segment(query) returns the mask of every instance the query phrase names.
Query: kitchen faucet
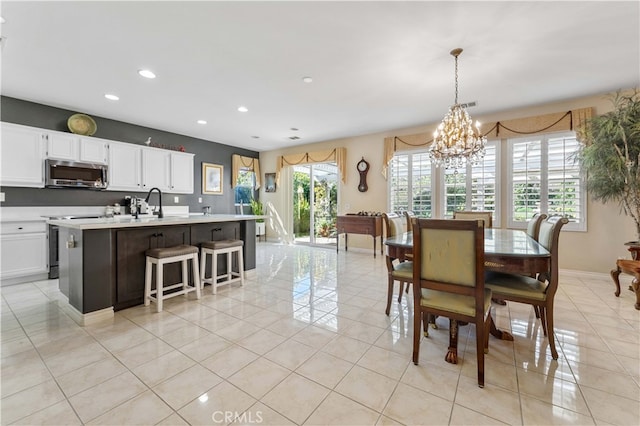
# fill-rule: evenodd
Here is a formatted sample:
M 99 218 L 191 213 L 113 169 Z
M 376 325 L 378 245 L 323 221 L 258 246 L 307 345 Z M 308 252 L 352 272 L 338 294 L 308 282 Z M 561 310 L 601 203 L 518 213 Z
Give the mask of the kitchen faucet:
M 162 203 L 162 194 L 159 188 L 155 187 L 151 189 L 150 189 L 145 200 L 148 203 L 150 197 L 152 192 L 155 190 L 158 192 L 159 196 L 159 210 L 158 212 L 153 214 L 157 214 L 158 218 L 163 218 Z

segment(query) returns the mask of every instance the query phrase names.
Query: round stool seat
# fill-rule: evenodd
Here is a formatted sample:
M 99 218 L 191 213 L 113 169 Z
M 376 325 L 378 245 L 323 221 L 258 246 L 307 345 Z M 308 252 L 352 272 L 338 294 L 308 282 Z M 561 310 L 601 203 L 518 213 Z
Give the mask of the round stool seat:
M 208 241 L 202 243 L 202 247 L 208 249 L 217 250 L 226 249 L 234 247 L 242 247 L 245 243 L 241 240 L 221 240 L 219 241 Z

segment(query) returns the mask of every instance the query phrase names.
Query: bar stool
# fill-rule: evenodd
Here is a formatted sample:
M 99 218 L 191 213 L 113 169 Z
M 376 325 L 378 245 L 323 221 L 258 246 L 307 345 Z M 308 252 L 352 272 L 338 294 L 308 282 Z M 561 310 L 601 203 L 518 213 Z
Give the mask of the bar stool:
M 217 287 L 223 285 L 239 282 L 244 286 L 244 274 L 243 253 L 242 251 L 244 243 L 242 240 L 223 240 L 219 241 L 213 241 L 203 242 L 201 246 L 201 262 L 200 271 L 202 286 L 206 283 L 212 284 L 212 293 L 217 295 Z M 223 275 L 217 275 L 217 258 L 219 254 L 225 254 L 227 257 L 227 273 Z M 212 256 L 212 263 L 211 277 L 206 279 L 206 268 L 207 254 Z M 237 257 L 238 272 L 233 271 L 232 266 L 232 256 L 235 252 Z
M 180 295 L 185 295 L 196 290 L 197 299 L 201 299 L 201 284 L 198 263 L 198 247 L 187 245 L 179 245 L 171 247 L 150 249 L 146 251 L 145 289 L 144 300 L 144 305 L 148 306 L 151 300 L 157 304 L 157 312 L 163 311 L 163 300 L 172 297 Z M 164 286 L 163 268 L 165 264 L 175 263 L 176 262 L 181 262 L 182 277 L 182 282 L 168 286 Z M 187 262 L 191 258 L 193 269 L 193 286 L 189 285 Z M 156 265 L 156 286 L 155 290 L 151 290 L 152 272 L 153 265 Z M 177 291 L 165 294 L 165 291 L 174 289 L 182 287 L 182 290 Z

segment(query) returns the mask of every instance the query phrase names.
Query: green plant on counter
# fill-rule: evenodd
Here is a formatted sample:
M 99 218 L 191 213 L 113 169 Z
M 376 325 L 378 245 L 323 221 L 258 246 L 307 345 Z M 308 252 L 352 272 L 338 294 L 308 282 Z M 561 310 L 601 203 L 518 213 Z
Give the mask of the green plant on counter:
M 253 215 L 261 216 L 264 215 L 264 210 L 262 202 L 253 198 L 250 201 L 250 203 Z M 263 223 L 265 219 L 256 219 L 257 224 L 258 223 Z

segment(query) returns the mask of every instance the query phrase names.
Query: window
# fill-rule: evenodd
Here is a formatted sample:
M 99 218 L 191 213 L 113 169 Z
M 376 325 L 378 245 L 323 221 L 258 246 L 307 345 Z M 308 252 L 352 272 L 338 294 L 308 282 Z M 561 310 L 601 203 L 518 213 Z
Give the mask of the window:
M 419 217 L 441 217 L 452 218 L 454 210 L 474 210 L 494 212 L 494 220 L 499 223 L 498 213 L 499 155 L 499 145 L 495 142 L 487 142 L 485 159 L 474 165 L 469 164 L 465 169 L 451 170 L 432 167 L 428 151 L 395 155 L 390 164 L 389 195 L 390 211 L 413 210 Z M 435 196 L 442 193 L 440 198 Z
M 428 153 L 405 154 L 395 155 L 389 167 L 390 173 L 390 211 L 399 211 L 411 210 L 421 217 L 432 217 L 432 169 Z
M 508 216 L 509 227 L 525 227 L 528 220 L 537 212 L 545 212 L 549 215 L 564 215 L 571 221 L 564 229 L 586 230 L 586 200 L 585 185 L 576 156 L 580 146 L 573 133 L 553 134 L 508 140 L 509 154 L 509 184 L 508 193 L 510 198 Z
M 238 173 L 237 184 L 235 188 L 235 204 L 250 205 L 250 200 L 254 198 L 255 176 L 253 171 L 247 170 L 240 170 Z

